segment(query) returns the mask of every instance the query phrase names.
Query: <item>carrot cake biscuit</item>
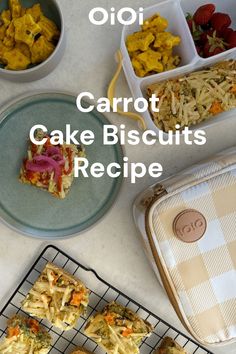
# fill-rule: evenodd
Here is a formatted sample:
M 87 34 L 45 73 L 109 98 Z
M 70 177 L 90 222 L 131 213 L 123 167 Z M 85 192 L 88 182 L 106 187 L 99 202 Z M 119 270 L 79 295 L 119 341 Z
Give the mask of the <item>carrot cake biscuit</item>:
M 34 319 L 16 315 L 8 321 L 7 336 L 0 345 L 0 353 L 3 354 L 7 353 L 18 354 L 32 354 L 30 353 L 39 354 L 46 354 L 50 352 L 51 346 L 51 337 L 47 331 L 39 325 L 38 321 Z
M 30 141 L 27 152 L 27 157 L 23 160 L 23 164 L 20 171 L 20 181 L 23 183 L 32 185 L 47 191 L 53 195 L 61 199 L 65 198 L 69 192 L 73 182 L 74 176 L 74 159 L 77 157 L 82 157 L 86 155 L 81 145 L 77 146 L 73 144 L 68 145 L 66 144 L 54 146 L 50 142 L 50 137 L 45 134 L 42 130 L 36 130 L 35 140 L 41 141 L 42 139 L 47 138 L 45 145 L 35 145 Z
M 112 302 L 104 308 L 102 312 L 97 314 L 90 319 L 85 329 L 85 334 L 96 342 L 109 354 L 138 354 L 141 343 L 144 338 L 150 336 L 153 330 L 152 326 L 146 321 L 142 320 L 139 316 L 129 309 L 114 302 Z
M 89 291 L 82 282 L 51 263 L 48 263 L 42 273 L 29 292 L 22 304 L 23 310 L 33 316 L 42 319 L 46 319 L 54 326 L 62 330 L 70 330 L 75 326 L 80 316 L 85 314 L 89 301 Z

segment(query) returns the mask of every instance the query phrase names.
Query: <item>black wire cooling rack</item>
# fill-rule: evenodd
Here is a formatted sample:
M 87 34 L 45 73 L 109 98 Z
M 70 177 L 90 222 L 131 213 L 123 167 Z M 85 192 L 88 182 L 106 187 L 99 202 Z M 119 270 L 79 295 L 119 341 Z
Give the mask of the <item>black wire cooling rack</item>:
M 83 329 L 88 317 L 101 310 L 108 303 L 115 300 L 122 305 L 126 306 L 151 323 L 155 327 L 153 335 L 146 339 L 141 346 L 140 350 L 141 354 L 151 354 L 158 348 L 163 338 L 167 336 L 171 337 L 178 342 L 181 346 L 185 348 L 188 354 L 213 354 L 155 315 L 134 301 L 99 277 L 95 271 L 87 268 L 82 265 L 62 251 L 53 246 L 47 246 L 33 265 L 9 300 L 0 313 L 0 338 L 6 334 L 6 325 L 7 319 L 18 313 L 25 314 L 21 309 L 21 303 L 45 266 L 47 262 L 51 262 L 62 268 L 81 279 L 91 291 L 90 300 L 87 316 L 80 318 L 76 328 L 67 332 L 63 332 L 52 326 L 44 320 L 40 323 L 45 326 L 53 338 L 52 348 L 49 354 L 59 354 L 57 353 L 70 354 L 77 346 L 81 346 L 90 351 L 99 354 L 105 353 L 95 343 L 84 335 Z

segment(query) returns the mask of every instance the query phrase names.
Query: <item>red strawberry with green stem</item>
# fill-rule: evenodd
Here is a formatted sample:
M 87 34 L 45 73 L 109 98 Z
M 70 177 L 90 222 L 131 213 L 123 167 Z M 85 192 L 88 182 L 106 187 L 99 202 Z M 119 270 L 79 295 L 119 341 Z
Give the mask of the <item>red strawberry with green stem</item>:
M 229 34 L 227 39 L 228 49 L 236 48 L 236 31 L 234 31 L 230 34 Z
M 194 41 L 198 41 L 200 38 L 202 32 L 201 31 L 198 25 L 197 27 L 194 21 L 193 17 L 189 12 L 186 17 L 187 22 L 190 30 L 193 37 Z
M 208 36 L 208 40 L 204 47 L 204 57 L 208 58 L 209 57 L 219 54 L 225 51 L 226 50 L 226 46 L 227 44 L 222 40 L 224 39 L 216 37 L 216 33 L 215 31 L 212 37 Z
M 211 22 L 212 28 L 216 30 L 218 32 L 222 31 L 223 29 L 228 28 L 231 24 L 232 22 L 230 16 L 228 14 L 220 13 L 214 13 L 211 18 Z
M 187 22 L 191 33 L 193 33 L 195 25 L 192 15 L 189 13 L 187 13 L 186 20 Z
M 198 8 L 193 17 L 195 24 L 198 25 L 202 26 L 208 24 L 210 21 L 214 13 L 216 8 L 214 4 L 207 4 Z
M 196 49 L 199 56 L 203 56 L 203 47 L 199 45 L 196 44 Z
M 209 29 L 211 30 L 208 30 L 202 33 L 200 37 L 200 41 L 203 45 L 208 41 L 208 37 L 212 37 L 215 31 L 213 29 Z
M 222 37 L 227 43 L 229 36 L 235 31 L 231 28 L 224 28 L 220 31 L 219 36 Z

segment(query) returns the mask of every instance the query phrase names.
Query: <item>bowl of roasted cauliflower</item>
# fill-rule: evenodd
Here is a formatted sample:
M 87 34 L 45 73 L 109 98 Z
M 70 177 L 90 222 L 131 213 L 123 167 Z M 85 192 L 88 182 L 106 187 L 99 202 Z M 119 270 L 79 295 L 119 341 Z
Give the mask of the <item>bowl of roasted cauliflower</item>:
M 63 16 L 59 6 L 55 0 L 2 0 L 0 3 L 0 77 L 13 81 L 31 81 L 40 79 L 50 73 L 57 65 L 61 59 L 64 51 L 64 25 Z

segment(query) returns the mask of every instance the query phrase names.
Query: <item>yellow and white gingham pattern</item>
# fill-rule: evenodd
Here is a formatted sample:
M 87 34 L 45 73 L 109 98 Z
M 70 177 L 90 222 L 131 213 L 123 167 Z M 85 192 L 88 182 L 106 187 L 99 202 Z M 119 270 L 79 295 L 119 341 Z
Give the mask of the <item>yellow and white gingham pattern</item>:
M 215 344 L 229 341 L 236 338 L 236 165 L 232 165 L 236 159 L 236 154 L 227 159 L 222 158 L 194 168 L 194 173 L 187 172 L 188 188 L 182 188 L 187 179 L 175 177 L 175 183 L 167 181 L 167 189 L 169 193 L 177 189 L 178 193 L 169 194 L 161 202 L 157 202 L 152 209 L 149 218 L 153 239 L 161 259 L 164 264 L 178 296 L 178 301 L 191 329 L 204 343 Z M 195 209 L 202 213 L 207 220 L 207 231 L 203 238 L 196 243 L 188 244 L 177 239 L 173 232 L 173 221 L 178 214 L 187 209 Z M 226 171 L 222 174 L 222 168 L 228 167 Z M 206 178 L 217 172 L 217 176 Z M 201 182 L 196 183 L 197 179 Z

